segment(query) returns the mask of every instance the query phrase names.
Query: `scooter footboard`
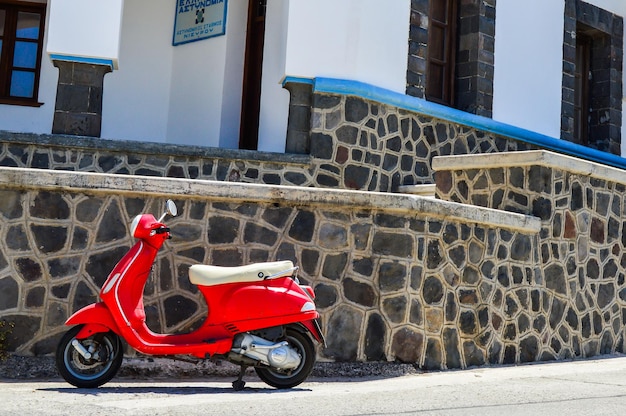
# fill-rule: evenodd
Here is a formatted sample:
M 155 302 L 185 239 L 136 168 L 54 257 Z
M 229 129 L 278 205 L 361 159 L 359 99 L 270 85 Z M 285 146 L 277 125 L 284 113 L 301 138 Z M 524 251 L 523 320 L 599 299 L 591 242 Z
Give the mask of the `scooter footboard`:
M 86 306 L 73 314 L 64 324 L 69 326 L 82 324 L 84 326 L 75 338 L 79 339 L 83 339 L 97 333 L 112 331 L 118 334 L 120 333 L 119 329 L 113 317 L 108 309 L 102 302 Z

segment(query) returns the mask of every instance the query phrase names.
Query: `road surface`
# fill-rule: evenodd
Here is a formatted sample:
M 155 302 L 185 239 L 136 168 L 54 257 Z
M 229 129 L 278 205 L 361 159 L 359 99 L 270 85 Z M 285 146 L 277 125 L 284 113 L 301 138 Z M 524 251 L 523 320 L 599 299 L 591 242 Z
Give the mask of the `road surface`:
M 74 388 L 60 380 L 44 381 L 0 381 L 0 415 L 81 415 L 161 415 L 178 416 L 205 415 L 270 416 L 325 415 L 527 415 L 531 414 L 554 415 L 626 415 L 626 357 L 618 356 L 604 359 L 529 365 L 513 367 L 501 367 L 418 374 L 399 377 L 370 379 L 362 378 L 312 379 L 292 390 L 276 390 L 255 379 L 249 379 L 244 390 L 237 392 L 231 389 L 231 379 L 187 380 L 143 380 L 115 379 L 99 389 L 90 390 Z

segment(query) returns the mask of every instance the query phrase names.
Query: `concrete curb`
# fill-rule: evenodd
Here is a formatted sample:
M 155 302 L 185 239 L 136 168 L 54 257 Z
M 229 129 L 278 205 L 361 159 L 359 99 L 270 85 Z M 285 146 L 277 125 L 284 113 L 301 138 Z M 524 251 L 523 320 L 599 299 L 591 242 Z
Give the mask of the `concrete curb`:
M 211 377 L 237 377 L 240 367 L 224 361 L 200 361 L 196 363 L 162 358 L 125 358 L 116 378 L 145 379 L 197 379 Z M 412 365 L 407 364 L 384 362 L 358 363 L 347 363 L 317 362 L 311 376 L 317 378 L 350 378 L 397 377 L 405 375 L 423 373 Z M 0 380 L 58 379 L 60 376 L 56 369 L 53 357 L 28 357 L 12 355 L 6 361 L 0 362 Z M 253 376 L 254 370 L 249 368 L 247 372 Z

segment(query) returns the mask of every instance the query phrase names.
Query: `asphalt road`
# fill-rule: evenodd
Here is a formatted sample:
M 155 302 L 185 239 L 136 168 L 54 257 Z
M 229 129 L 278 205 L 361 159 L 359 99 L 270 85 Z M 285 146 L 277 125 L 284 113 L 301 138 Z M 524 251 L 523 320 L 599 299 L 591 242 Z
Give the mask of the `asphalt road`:
M 465 370 L 374 379 L 313 379 L 291 390 L 276 390 L 255 379 L 249 380 L 244 391 L 234 392 L 231 387 L 231 379 L 219 379 L 186 381 L 174 380 L 143 381 L 131 380 L 115 380 L 96 390 L 76 389 L 61 381 L 0 381 L 0 415 L 91 415 L 169 415 L 173 416 L 210 415 L 290 415 L 532 415 L 622 415 L 626 413 L 626 356 L 595 360 Z

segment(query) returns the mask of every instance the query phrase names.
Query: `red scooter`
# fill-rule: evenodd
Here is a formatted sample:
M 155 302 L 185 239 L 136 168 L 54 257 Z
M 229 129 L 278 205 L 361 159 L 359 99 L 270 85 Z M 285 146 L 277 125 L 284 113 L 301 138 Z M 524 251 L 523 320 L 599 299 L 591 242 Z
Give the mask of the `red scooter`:
M 232 385 L 235 390 L 243 390 L 245 383 L 242 379 L 246 368 L 252 366 L 263 381 L 276 388 L 291 388 L 303 382 L 312 371 L 316 354 L 312 336 L 317 342 L 325 343 L 318 321 L 319 316 L 314 303 L 314 292 L 310 286 L 300 285 L 296 277 L 297 269 L 291 261 L 260 263 L 237 267 L 224 267 L 205 265 L 192 265 L 189 270 L 189 280 L 197 286 L 207 302 L 209 312 L 204 322 L 198 329 L 186 334 L 156 334 L 146 326 L 143 299 L 144 288 L 159 249 L 170 236 L 170 229 L 162 222 L 167 215 L 177 216 L 177 208 L 173 201 L 168 199 L 166 212 L 157 220 L 152 214 L 139 215 L 133 219 L 130 231 L 138 241 L 113 269 L 100 291 L 101 302 L 91 304 L 73 314 L 65 323 L 73 326 L 61 339 L 56 352 L 56 364 L 59 372 L 68 383 L 81 388 L 96 388 L 111 380 L 121 366 L 123 355 L 122 339 L 141 354 L 165 356 L 186 355 L 202 359 L 224 359 L 241 366 L 239 377 Z

